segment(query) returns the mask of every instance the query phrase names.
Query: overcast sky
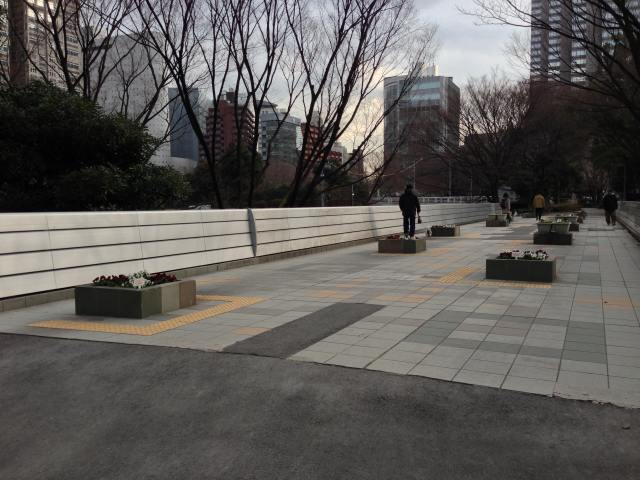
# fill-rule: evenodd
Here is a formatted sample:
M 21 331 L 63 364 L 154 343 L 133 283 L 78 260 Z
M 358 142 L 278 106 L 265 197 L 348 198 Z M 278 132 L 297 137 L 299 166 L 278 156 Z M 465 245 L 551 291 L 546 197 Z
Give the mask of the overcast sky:
M 500 66 L 509 76 L 517 77 L 520 73 L 511 66 L 504 52 L 505 46 L 514 30 L 521 31 L 507 26 L 496 26 L 478 25 L 478 19 L 459 13 L 457 6 L 469 10 L 473 8 L 473 0 L 415 0 L 415 4 L 423 18 L 438 25 L 438 37 L 441 47 L 438 54 L 437 64 L 440 68 L 440 75 L 452 76 L 456 84 L 460 86 L 465 83 L 469 77 L 478 77 L 490 73 L 492 68 Z

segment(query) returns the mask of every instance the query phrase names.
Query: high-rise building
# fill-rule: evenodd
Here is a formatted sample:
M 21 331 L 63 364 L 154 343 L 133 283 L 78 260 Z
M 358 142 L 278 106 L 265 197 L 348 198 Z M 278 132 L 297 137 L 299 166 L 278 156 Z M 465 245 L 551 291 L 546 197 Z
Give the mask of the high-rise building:
M 384 123 L 384 159 L 390 162 L 389 180 L 384 186 L 392 192 L 400 192 L 408 182 L 415 185 L 420 194 L 447 195 L 450 189 L 451 169 L 437 156 L 459 145 L 460 95 L 460 90 L 451 77 L 439 76 L 436 67 L 425 70 L 423 75 L 409 80 L 406 76 L 388 77 L 384 79 L 384 93 L 385 109 L 391 109 Z
M 531 51 L 530 76 L 532 80 L 559 80 L 563 82 L 580 83 L 586 81 L 588 75 L 596 70 L 598 66 L 595 60 L 588 52 L 580 38 L 584 38 L 587 42 L 605 45 L 611 40 L 611 30 L 603 28 L 610 19 L 610 15 L 603 12 L 601 7 L 595 2 L 580 0 L 569 2 L 565 0 L 531 0 Z M 627 8 L 640 16 L 640 0 L 627 0 Z
M 112 72 L 104 78 L 97 100 L 107 113 L 121 113 L 132 119 L 142 119 L 149 134 L 155 137 L 160 143 L 150 160 L 155 164 L 173 166 L 171 157 L 169 141 L 169 97 L 167 88 L 158 83 L 164 72 L 164 65 L 160 56 L 152 53 L 136 38 L 125 35 L 121 35 L 114 38 L 109 46 L 109 50 L 105 58 L 104 71 Z M 182 162 L 179 163 L 178 169 L 182 169 Z
M 82 61 L 78 37 L 75 31 L 77 10 L 76 0 L 50 0 L 47 5 L 44 0 L 5 0 L 7 11 L 7 28 L 9 40 L 8 44 L 9 74 L 13 83 L 24 84 L 34 80 L 47 80 L 62 87 L 66 83 L 54 45 L 54 40 L 51 35 L 52 30 L 62 31 L 60 40 L 61 47 L 64 51 L 68 70 L 71 75 L 76 77 L 81 73 Z M 55 12 L 53 18 L 50 12 Z
M 264 162 L 270 162 L 265 174 L 265 183 L 270 184 L 285 184 L 290 182 L 294 177 L 299 156 L 298 149 L 300 145 L 301 129 L 301 123 L 299 119 L 282 110 L 277 109 L 277 104 L 265 104 L 261 110 L 259 119 L 260 125 L 259 151 Z
M 233 91 L 225 92 L 224 98 L 219 99 L 217 111 L 212 107 L 208 109 L 206 116 L 206 125 L 205 140 L 211 151 L 215 152 L 216 158 L 221 158 L 223 155 L 236 147 L 238 143 L 238 137 L 240 137 L 240 144 L 251 149 L 255 119 L 254 113 L 247 104 L 238 98 L 238 103 L 236 107 L 236 95 Z M 204 151 L 200 150 L 200 157 L 204 162 L 205 156 Z
M 178 158 L 191 161 L 195 169 L 199 157 L 199 143 L 191 122 L 187 114 L 184 103 L 181 99 L 177 88 L 169 88 L 169 111 L 170 133 L 170 154 L 174 159 Z M 197 118 L 199 119 L 201 110 L 199 89 L 193 88 L 188 92 L 189 99 L 189 103 L 192 107 Z
M 325 145 L 319 145 L 322 135 L 322 130 L 320 124 L 319 113 L 312 114 L 311 123 L 301 122 L 301 136 L 307 135 L 307 142 L 305 147 L 304 158 L 305 164 L 311 162 L 315 162 L 322 157 L 324 148 L 327 142 L 325 141 Z M 327 161 L 336 165 L 341 165 L 346 158 L 346 149 L 338 142 L 334 142 L 330 149 L 329 153 L 327 157 Z

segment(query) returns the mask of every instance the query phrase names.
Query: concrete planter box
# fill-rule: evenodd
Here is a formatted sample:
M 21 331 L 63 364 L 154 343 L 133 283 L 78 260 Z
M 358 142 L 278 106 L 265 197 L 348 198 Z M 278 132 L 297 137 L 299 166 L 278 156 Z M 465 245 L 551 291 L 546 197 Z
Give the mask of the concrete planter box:
M 87 285 L 75 288 L 75 309 L 77 315 L 91 315 L 107 317 L 138 318 L 144 318 L 154 314 L 164 313 L 194 305 L 196 293 L 196 282 L 192 280 L 185 280 L 139 289 L 135 289 Z
M 508 226 L 507 214 L 488 214 L 486 221 L 486 227 L 504 227 Z
M 551 232 L 553 232 L 563 234 L 569 233 L 569 231 L 571 223 L 567 222 L 553 222 L 552 225 Z
M 537 224 L 537 232 L 543 234 L 551 232 L 552 223 L 544 223 L 540 222 L 538 223 Z
M 580 230 L 580 224 L 578 223 L 571 223 L 570 226 L 569 231 L 572 232 L 579 232 Z
M 420 238 L 415 240 L 395 239 L 382 239 L 378 240 L 378 253 L 407 254 L 415 254 L 426 250 L 426 238 Z
M 534 234 L 533 239 L 533 243 L 539 245 L 572 245 L 572 234 L 568 233 L 565 234 L 553 232 L 549 232 L 545 233 L 538 232 Z
M 494 280 L 520 281 L 533 282 L 551 282 L 555 279 L 556 265 L 555 259 L 545 260 L 527 260 L 505 259 L 486 259 L 486 278 Z
M 449 237 L 460 236 L 460 226 L 455 226 L 453 227 L 431 227 L 431 237 Z

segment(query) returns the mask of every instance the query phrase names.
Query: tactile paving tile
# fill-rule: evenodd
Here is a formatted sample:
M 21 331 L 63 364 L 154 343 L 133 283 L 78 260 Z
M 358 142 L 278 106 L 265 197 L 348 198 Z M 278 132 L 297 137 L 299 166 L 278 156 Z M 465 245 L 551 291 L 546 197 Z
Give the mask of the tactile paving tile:
M 50 320 L 30 324 L 31 327 L 72 330 L 89 331 L 116 334 L 123 334 L 149 336 L 196 322 L 208 318 L 232 311 L 258 303 L 265 299 L 258 297 L 244 297 L 209 295 L 198 295 L 196 300 L 205 301 L 222 301 L 226 302 L 203 310 L 196 311 L 167 320 L 157 322 L 151 325 L 141 326 L 100 322 L 65 320 Z M 137 321 L 132 318 L 132 322 Z
M 439 278 L 438 281 L 439 283 L 452 284 L 458 282 L 477 270 L 477 268 L 471 267 L 465 266 L 467 267 L 462 267 L 457 269 L 450 273 Z

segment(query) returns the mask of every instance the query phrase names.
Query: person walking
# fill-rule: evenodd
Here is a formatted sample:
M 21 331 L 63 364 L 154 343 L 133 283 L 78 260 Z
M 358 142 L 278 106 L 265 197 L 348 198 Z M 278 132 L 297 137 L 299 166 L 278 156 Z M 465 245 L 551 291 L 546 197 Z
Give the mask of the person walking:
M 400 197 L 399 202 L 399 206 L 403 216 L 403 226 L 405 239 L 415 239 L 415 226 L 416 216 L 417 214 L 419 220 L 420 206 L 418 198 L 413 192 L 413 188 L 410 184 L 406 186 L 404 193 Z
M 506 191 L 503 195 L 502 199 L 500 201 L 500 205 L 502 213 L 507 215 L 507 221 L 510 222 L 511 220 L 511 207 L 509 195 Z
M 607 225 L 616 225 L 616 216 L 615 212 L 618 207 L 618 201 L 616 195 L 610 190 L 603 198 L 603 207 L 605 211 L 605 217 Z
M 532 204 L 534 209 L 535 209 L 536 220 L 539 221 L 541 220 L 545 205 L 545 200 L 544 196 L 540 193 L 539 193 L 534 196 Z

